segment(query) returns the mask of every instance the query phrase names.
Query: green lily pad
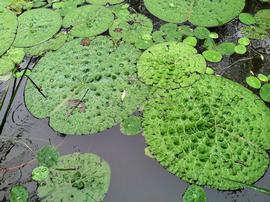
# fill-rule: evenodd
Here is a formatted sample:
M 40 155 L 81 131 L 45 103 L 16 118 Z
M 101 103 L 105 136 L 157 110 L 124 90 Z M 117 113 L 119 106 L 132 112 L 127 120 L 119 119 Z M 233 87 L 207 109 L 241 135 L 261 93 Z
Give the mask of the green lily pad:
M 0 47 L 0 56 L 2 55 L 9 49 L 13 42 L 15 37 L 15 35 L 17 28 L 17 19 L 16 15 L 11 12 L 7 10 L 2 10 L 4 11 L 0 11 L 0 20 L 1 18 L 0 25 L 0 42 L 1 40 Z
M 263 10 L 259 10 L 255 15 L 255 19 L 257 25 L 258 24 L 261 28 L 268 29 L 270 28 L 270 9 L 261 9 Z
M 39 182 L 43 181 L 47 179 L 49 175 L 49 171 L 48 167 L 42 166 L 38 166 L 40 167 L 36 167 L 32 172 L 32 179 L 38 182 Z
M 189 20 L 192 24 L 200 26 L 208 27 L 219 26 L 224 24 L 230 21 L 239 15 L 243 9 L 245 5 L 245 0 L 221 0 L 217 1 L 209 0 L 170 0 L 166 1 L 162 0 L 143 0 L 146 7 L 152 14 L 165 21 L 170 22 L 177 23 L 181 23 Z
M 215 49 L 215 50 L 219 52 L 223 55 L 225 55 L 229 56 L 235 53 L 235 44 L 233 43 L 228 42 L 224 42 L 222 43 L 217 45 Z
M 244 45 L 238 44 L 240 45 L 235 46 L 235 52 L 238 54 L 242 55 L 246 53 L 247 51 L 247 49 L 245 45 Z
M 266 84 L 265 84 L 261 87 L 260 91 L 260 95 L 263 100 L 267 102 L 270 102 L 270 84 L 268 83 Z
M 88 6 L 84 6 L 74 9 L 66 15 L 63 21 L 63 26 L 67 28 L 72 26 L 70 33 L 72 35 L 78 37 L 90 37 L 95 36 L 104 32 L 109 29 L 113 22 L 114 17 L 112 12 L 109 9 L 102 6 L 96 5 L 86 5 Z
M 54 51 L 59 49 L 69 38 L 67 34 L 63 33 L 59 33 L 54 37 L 50 39 L 49 40 L 32 47 L 26 48 L 24 49 L 27 54 L 34 56 L 39 56 L 44 54 L 49 51 Z
M 16 48 L 12 47 L 1 57 L 0 58 L 0 74 L 1 76 L 9 73 L 14 71 L 15 67 L 15 65 L 21 63 L 23 61 L 25 54 L 23 49 L 21 48 Z
M 223 190 L 231 190 L 243 188 L 242 184 L 232 182 L 224 179 L 225 178 L 240 181 L 247 184 L 252 184 L 263 176 L 268 167 L 269 157 L 265 150 L 270 149 L 270 110 L 257 96 L 247 89 L 240 85 L 224 78 L 211 75 L 204 75 L 202 78 L 190 87 L 171 90 L 159 89 L 151 96 L 144 108 L 143 126 L 146 142 L 149 146 L 152 153 L 159 162 L 164 167 L 169 171 L 185 181 L 199 185 L 204 185 Z
M 76 8 L 86 2 L 84 1 L 86 0 L 62 0 L 64 1 L 59 1 L 53 2 L 52 7 L 53 5 L 53 8 L 58 10 L 61 15 L 62 16 L 66 16 L 68 13 L 74 11 L 72 10 L 76 10 Z
M 109 32 L 113 39 L 118 40 L 122 39 L 122 40 L 135 45 L 141 41 L 142 40 L 147 40 L 151 41 L 152 40 L 151 35 L 151 33 L 153 29 L 152 21 L 145 16 L 140 14 L 131 14 L 126 17 L 122 17 L 115 20 L 112 26 L 110 27 Z M 149 37 L 147 39 L 147 36 L 151 36 Z
M 261 83 L 259 79 L 254 76 L 250 76 L 246 78 L 246 81 L 249 86 L 256 89 L 260 89 L 261 87 Z
M 137 135 L 142 132 L 142 122 L 141 117 L 133 116 L 128 116 L 128 117 L 122 120 L 120 127 L 121 132 L 126 135 Z
M 146 86 L 137 79 L 137 74 L 136 63 L 141 53 L 133 46 L 129 44 L 121 44 L 117 47 L 110 38 L 103 36 L 99 36 L 92 40 L 88 46 L 81 45 L 81 39 L 72 40 L 56 51 L 48 53 L 39 62 L 30 77 L 43 89 L 43 93 L 48 97 L 45 100 L 30 82 L 27 83 L 25 94 L 25 99 L 27 107 L 33 115 L 39 118 L 43 118 L 50 117 L 50 123 L 51 127 L 60 132 L 68 134 L 93 134 L 104 130 L 120 123 L 122 118 L 137 110 L 143 101 L 148 92 L 148 87 Z
M 16 185 L 12 187 L 10 194 L 10 202 L 27 202 L 29 197 L 29 194 L 27 190 L 24 186 L 20 185 Z
M 183 202 L 206 202 L 206 194 L 203 188 L 199 186 L 195 185 L 190 185 L 185 192 L 183 198 Z
M 243 23 L 247 25 L 250 25 L 255 24 L 255 20 L 254 16 L 249 13 L 241 13 L 239 16 L 239 20 Z
M 20 14 L 24 11 L 26 10 L 30 10 L 33 6 L 33 2 L 28 0 L 15 0 L 11 1 L 9 5 L 6 7 L 10 10 L 16 13 L 16 14 Z
M 65 155 L 66 156 L 61 156 L 60 160 L 57 165 L 51 168 L 49 176 L 38 188 L 37 192 L 40 197 L 45 197 L 44 200 L 46 202 L 58 202 L 62 201 L 69 202 L 77 201 L 84 202 L 92 202 L 103 201 L 104 197 L 108 190 L 110 182 L 110 178 L 111 172 L 108 163 L 95 154 L 87 153 L 84 154 L 76 153 Z
M 247 46 L 250 45 L 250 41 L 249 38 L 246 37 L 242 37 L 238 39 L 238 43 L 241 45 Z
M 182 40 L 182 35 L 179 30 L 177 25 L 172 23 L 167 23 L 163 25 L 162 25 L 158 31 L 153 32 L 152 37 L 153 37 L 153 41 L 157 43 L 173 41 L 178 41 L 178 42 Z
M 201 39 L 205 39 L 209 38 L 210 32 L 206 27 L 196 27 L 194 30 L 194 36 L 197 38 L 203 40 Z
M 104 5 L 109 4 L 113 5 L 114 4 L 118 4 L 124 1 L 125 0 L 86 0 L 86 2 L 96 5 L 96 4 L 99 5 Z
M 59 152 L 56 148 L 52 146 L 46 145 L 37 152 L 37 157 L 38 163 L 40 166 L 44 166 L 49 168 L 57 164 L 58 161 L 60 156 Z
M 267 76 L 263 74 L 258 74 L 257 78 L 261 81 L 264 82 L 268 82 L 269 80 Z
M 48 9 L 43 8 L 39 9 L 35 9 L 28 11 L 24 12 L 23 14 L 18 17 L 18 29 L 16 37 L 14 44 L 15 47 L 30 47 L 41 43 L 51 38 L 55 34 L 58 32 L 62 24 L 62 20 L 61 17 L 58 12 Z
M 198 42 L 196 38 L 197 37 L 190 36 L 186 37 L 183 41 L 183 43 L 184 43 L 193 47 L 195 47 L 196 46 Z
M 213 50 L 207 50 L 202 53 L 202 54 L 206 60 L 210 62 L 214 62 L 216 63 L 221 61 L 222 59 L 222 54 L 220 52 Z
M 265 40 L 266 39 L 269 37 L 269 32 L 268 34 L 267 30 L 261 28 L 256 26 L 245 26 L 241 28 L 241 32 L 247 37 L 251 39 Z
M 166 42 L 164 43 L 158 44 L 151 47 L 144 52 L 140 58 L 137 65 L 139 78 L 148 85 L 152 85 L 164 88 L 174 88 L 185 87 L 191 85 L 195 82 L 200 79 L 200 74 L 204 74 L 206 69 L 206 63 L 202 55 L 198 54 L 196 49 L 189 45 L 183 43 L 171 42 Z

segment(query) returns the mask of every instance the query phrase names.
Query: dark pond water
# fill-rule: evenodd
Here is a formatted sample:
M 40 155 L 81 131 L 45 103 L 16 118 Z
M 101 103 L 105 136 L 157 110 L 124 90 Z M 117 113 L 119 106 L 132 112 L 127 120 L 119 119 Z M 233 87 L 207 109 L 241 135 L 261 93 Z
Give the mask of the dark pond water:
M 107 202 L 177 202 L 181 201 L 182 195 L 188 184 L 168 172 L 160 166 L 158 162 L 144 155 L 145 142 L 142 135 L 131 137 L 122 135 L 118 126 L 97 135 L 83 136 L 65 136 L 57 133 L 50 128 L 46 119 L 42 120 L 36 119 L 29 113 L 24 104 L 24 99 L 23 94 L 24 86 L 23 84 L 15 101 L 3 133 L 0 139 L 0 201 L 8 201 L 8 192 L 11 186 L 21 183 L 28 187 L 31 192 L 31 201 L 38 201 L 35 195 L 36 183 L 30 180 L 31 170 L 37 165 L 33 159 L 37 150 L 44 145 L 51 144 L 57 146 L 62 154 L 68 154 L 76 151 L 96 153 L 110 163 L 112 173 L 111 184 L 107 195 L 104 201 Z M 270 50 L 270 41 L 260 42 L 248 55 L 243 58 L 253 58 L 244 62 L 237 62 L 230 68 L 227 66 L 241 58 L 225 58 L 222 63 L 215 66 L 215 70 L 224 76 L 242 84 L 250 69 L 256 72 L 270 73 L 270 59 L 269 52 L 265 54 L 265 62 L 256 59 L 257 52 Z M 269 196 L 248 189 L 232 192 L 231 191 L 223 192 L 206 188 L 208 202 L 270 202 Z M 234 40 L 238 33 L 239 23 L 235 21 L 215 30 L 224 36 L 223 40 Z M 255 184 L 270 189 L 270 168 L 267 173 Z M 149 16 L 142 5 L 141 1 L 132 1 L 131 3 L 135 10 L 139 10 Z M 249 1 L 247 10 L 253 12 L 258 8 L 254 1 Z M 157 28 L 162 22 L 151 16 Z M 0 86 L 0 92 L 5 85 L 3 82 Z M 0 113 L 0 120 L 4 114 Z

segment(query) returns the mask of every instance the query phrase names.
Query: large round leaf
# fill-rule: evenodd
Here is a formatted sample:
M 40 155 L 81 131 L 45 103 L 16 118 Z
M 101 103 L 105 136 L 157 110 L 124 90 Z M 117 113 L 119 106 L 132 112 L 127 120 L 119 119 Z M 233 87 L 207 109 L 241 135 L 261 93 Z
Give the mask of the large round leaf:
M 150 147 L 150 151 L 165 168 L 177 176 L 191 183 L 195 183 L 199 185 L 205 185 L 224 190 L 230 190 L 242 188 L 244 184 L 236 183 L 229 180 L 239 181 L 248 184 L 252 184 L 262 177 L 268 167 L 269 157 L 265 150 L 270 149 L 270 110 L 259 98 L 247 89 L 238 84 L 224 78 L 210 75 L 205 76 L 191 87 L 167 91 L 165 90 L 158 90 L 153 96 L 147 104 L 144 110 L 144 133 L 146 140 Z
M 51 38 L 55 34 L 58 32 L 62 24 L 62 20 L 60 15 L 58 12 L 48 9 L 43 8 L 41 9 L 35 9 L 25 12 L 21 15 L 19 16 L 18 21 L 19 22 L 17 35 L 14 44 L 14 46 L 19 47 L 28 47 L 36 45 L 45 41 Z
M 92 202 L 103 201 L 104 197 L 108 190 L 110 182 L 110 178 L 111 172 L 108 163 L 95 154 L 87 153 L 83 154 L 77 153 L 73 153 L 73 154 L 62 156 L 58 164 L 50 169 L 49 177 L 39 186 L 37 192 L 40 197 L 44 197 L 43 201 L 48 202 L 59 202 L 63 201 L 68 202 L 78 201 L 83 202 Z
M 43 98 L 40 94 L 29 81 L 27 86 L 25 94 L 27 106 L 34 116 L 41 118 L 50 117 L 50 125 L 56 130 L 63 133 L 72 134 L 86 134 L 99 132 L 111 127 L 120 122 L 123 117 L 137 110 L 147 93 L 147 87 L 137 80 L 136 71 L 136 62 L 140 53 L 134 46 L 127 44 L 122 44 L 118 46 L 114 46 L 113 41 L 107 37 L 99 36 L 90 42 L 89 46 L 80 45 L 81 43 L 80 39 L 74 40 L 65 44 L 62 48 L 52 53 L 48 53 L 45 57 L 41 59 L 31 74 L 32 79 L 41 87 L 47 99 Z
M 11 12 L 7 10 L 2 10 L 4 11 L 0 11 L 0 51 L 0 56 L 4 54 L 10 47 L 12 44 L 14 40 L 17 27 L 17 19 L 16 15 Z
M 198 54 L 196 49 L 189 45 L 183 43 L 171 42 L 167 42 L 152 46 L 143 53 L 139 60 L 138 65 L 138 74 L 142 81 L 149 85 L 153 85 L 164 88 L 174 88 L 185 87 L 191 85 L 195 82 L 200 79 L 200 74 L 204 73 L 206 69 L 206 62 L 202 55 Z
M 63 24 L 64 27 L 72 27 L 71 32 L 72 36 L 82 37 L 86 37 L 95 36 L 104 32 L 112 25 L 114 17 L 112 13 L 109 9 L 102 6 L 94 5 L 89 5 L 87 6 L 83 6 L 76 9 L 75 9 L 67 14 L 64 19 Z
M 195 25 L 204 26 L 209 27 L 222 25 L 228 22 L 238 16 L 241 12 L 245 5 L 245 0 L 170 0 L 166 1 L 162 0 L 144 0 L 145 5 L 150 12 L 154 15 L 163 20 L 168 22 L 179 23 L 189 21 Z

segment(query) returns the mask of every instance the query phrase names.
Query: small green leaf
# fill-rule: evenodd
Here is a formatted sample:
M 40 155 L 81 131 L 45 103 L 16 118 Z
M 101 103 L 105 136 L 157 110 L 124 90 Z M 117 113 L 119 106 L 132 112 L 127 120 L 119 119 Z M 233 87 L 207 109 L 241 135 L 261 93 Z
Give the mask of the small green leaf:
M 206 202 L 206 194 L 203 188 L 199 186 L 195 185 L 190 185 L 186 191 L 185 192 L 183 198 L 183 202 Z
M 235 53 L 235 44 L 233 43 L 228 42 L 224 42 L 224 43 L 219 44 L 215 49 L 223 55 L 225 55 L 229 56 Z
M 235 52 L 238 54 L 242 55 L 246 53 L 247 52 L 247 48 L 243 45 L 240 44 L 240 45 L 235 46 Z
M 12 187 L 10 194 L 10 202 L 27 202 L 29 197 L 29 194 L 27 190 L 24 186 L 20 185 L 16 185 Z
M 214 74 L 214 70 L 210 67 L 207 67 L 206 70 L 206 74 L 213 75 Z
M 45 166 L 49 168 L 57 164 L 58 160 L 60 155 L 58 151 L 55 147 L 47 145 L 38 151 L 37 156 L 38 164 L 41 166 Z
M 247 46 L 250 45 L 250 41 L 249 38 L 245 37 L 240 38 L 238 39 L 238 43 L 241 45 Z
M 140 117 L 134 116 L 130 116 L 126 118 L 121 122 L 120 127 L 121 132 L 126 135 L 135 135 L 139 134 L 142 130 L 142 122 Z
M 270 79 L 266 76 L 262 74 L 258 74 L 257 78 L 263 82 L 268 82 L 269 80 Z
M 198 27 L 194 29 L 194 36 L 199 39 L 207 39 L 209 36 L 210 32 L 207 28 L 203 27 Z
M 211 32 L 209 35 L 210 38 L 215 39 L 219 38 L 219 35 L 215 32 Z
M 197 39 L 196 38 L 192 36 L 190 36 L 186 37 L 183 41 L 183 43 L 184 43 L 191 46 L 195 47 L 197 44 Z
M 249 86 L 256 89 L 260 89 L 261 87 L 261 83 L 259 79 L 254 76 L 250 76 L 246 78 L 246 81 Z
M 260 91 L 260 95 L 263 100 L 267 102 L 270 102 L 270 83 L 266 83 L 268 84 L 264 84 L 261 88 Z
M 255 20 L 254 16 L 248 13 L 241 13 L 239 16 L 239 20 L 244 24 L 248 25 L 255 24 Z
M 220 52 L 213 50 L 207 50 L 202 53 L 202 54 L 207 61 L 212 62 L 220 62 L 222 60 L 222 56 Z
M 32 179 L 39 182 L 42 181 L 46 180 L 49 174 L 49 170 L 48 167 L 42 166 L 38 166 L 40 167 L 36 167 L 32 172 Z

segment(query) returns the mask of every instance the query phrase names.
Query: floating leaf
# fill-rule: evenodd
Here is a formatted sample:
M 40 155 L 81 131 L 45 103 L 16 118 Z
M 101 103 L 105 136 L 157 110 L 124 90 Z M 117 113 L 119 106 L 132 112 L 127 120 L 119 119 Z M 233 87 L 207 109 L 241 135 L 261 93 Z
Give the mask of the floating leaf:
M 126 135 L 137 135 L 142 132 L 142 125 L 141 121 L 142 122 L 140 117 L 134 116 L 129 116 L 125 118 L 124 118 L 121 123 L 120 128 L 121 132 Z
M 206 67 L 206 63 L 202 55 L 198 54 L 196 49 L 188 45 L 183 43 L 171 42 L 167 42 L 152 46 L 143 53 L 139 60 L 137 65 L 139 78 L 144 82 L 149 85 L 153 85 L 164 88 L 174 88 L 183 87 L 191 85 L 195 82 L 200 79 L 200 74 L 205 73 Z
M 17 19 L 16 15 L 11 12 L 7 10 L 2 10 L 4 11 L 0 11 L 0 20 L 1 18 L 0 25 L 0 42 L 1 40 L 0 47 L 0 56 L 4 54 L 10 47 L 12 44 L 14 40 L 17 27 Z
M 246 78 L 246 81 L 249 86 L 256 89 L 260 89 L 261 87 L 261 83 L 259 79 L 254 76 L 250 76 Z
M 45 166 L 49 168 L 57 164 L 58 160 L 60 156 L 59 152 L 55 147 L 47 145 L 48 146 L 45 146 L 38 151 L 37 156 L 38 164 L 41 166 Z
M 183 44 L 184 43 L 193 47 L 195 47 L 196 46 L 198 41 L 197 40 L 195 37 L 191 36 L 187 37 L 183 40 Z
M 139 81 L 137 77 L 136 63 L 141 53 L 134 46 L 127 44 L 114 45 L 112 40 L 108 37 L 100 36 L 92 40 L 89 46 L 81 46 L 81 39 L 72 40 L 56 51 L 47 54 L 41 59 L 32 73 L 31 77 L 42 89 L 48 99 L 43 99 L 32 84 L 29 81 L 26 86 L 25 97 L 26 104 L 31 113 L 38 118 L 50 117 L 50 126 L 60 132 L 68 134 L 93 134 L 102 131 L 115 125 L 121 122 L 122 117 L 132 113 L 140 106 L 148 92 L 148 87 Z M 124 100 L 120 100 L 124 90 L 127 92 Z
M 86 2 L 99 5 L 114 4 L 118 4 L 124 1 L 125 0 L 86 0 Z
M 32 172 L 32 179 L 38 182 L 39 182 L 43 181 L 47 179 L 49 174 L 49 170 L 48 167 L 42 166 L 38 166 L 40 167 L 36 167 Z
M 222 177 L 241 181 L 248 184 L 252 184 L 263 176 L 268 167 L 269 157 L 265 150 L 270 149 L 270 110 L 260 99 L 249 90 L 238 84 L 224 78 L 211 75 L 205 75 L 190 87 L 171 90 L 159 89 L 152 94 L 144 109 L 143 125 L 144 129 L 144 136 L 150 148 L 151 152 L 160 163 L 163 166 L 169 171 L 184 180 L 190 183 L 195 183 L 199 185 L 205 185 L 223 190 L 232 190 L 242 188 L 243 185 L 220 179 Z
M 237 54 L 241 54 L 241 55 L 246 53 L 247 51 L 247 49 L 245 45 L 240 45 L 242 44 L 235 46 L 235 51 Z
M 223 55 L 225 55 L 229 56 L 235 53 L 235 44 L 233 43 L 228 42 L 224 42 L 222 43 L 217 45 L 215 49 L 215 50 L 219 52 Z
M 240 14 L 245 5 L 245 0 L 221 0 L 217 1 L 207 0 L 172 0 L 168 1 L 160 0 L 144 0 L 144 3 L 147 9 L 154 15 L 163 20 L 168 22 L 179 23 L 187 21 L 190 21 L 192 24 L 201 26 L 210 27 L 222 25 L 230 21 Z
M 113 39 L 118 40 L 122 39 L 122 40 L 127 42 L 133 44 L 138 47 L 138 43 L 140 45 L 141 40 L 142 41 L 152 41 L 151 34 L 151 33 L 153 29 L 152 21 L 145 16 L 140 14 L 131 14 L 126 17 L 119 18 L 115 20 L 112 26 L 110 27 L 109 32 Z M 148 38 L 146 37 L 149 36 Z M 147 48 L 150 46 L 146 47 Z
M 213 50 L 207 50 L 202 53 L 202 54 L 207 61 L 212 62 L 220 62 L 222 60 L 222 56 L 220 52 Z
M 262 74 L 258 74 L 258 76 L 257 76 L 260 81 L 264 82 L 268 82 L 269 81 L 268 77 Z
M 239 16 L 239 20 L 243 23 L 247 25 L 250 25 L 255 24 L 255 20 L 254 16 L 249 13 L 241 13 Z
M 12 187 L 10 194 L 10 202 L 27 202 L 29 197 L 29 194 L 27 190 L 24 186 L 20 185 L 16 185 Z
M 256 26 L 245 26 L 241 28 L 241 32 L 247 37 L 251 39 L 254 39 L 263 40 L 267 39 L 269 35 L 267 31 L 266 30 Z
M 261 87 L 260 91 L 260 95 L 263 100 L 267 102 L 270 102 L 270 84 L 268 83 L 266 84 L 265 84 Z
M 194 36 L 199 39 L 207 39 L 209 37 L 210 33 L 210 32 L 207 28 L 203 27 L 198 27 L 194 29 Z
M 203 188 L 199 186 L 195 185 L 190 185 L 185 192 L 183 196 L 183 202 L 206 202 L 206 194 Z
M 95 154 L 88 153 L 82 154 L 78 153 L 74 153 L 69 155 L 61 156 L 60 160 L 57 165 L 53 166 L 50 170 L 50 177 L 45 180 L 38 188 L 37 192 L 40 197 L 44 197 L 44 202 L 54 202 L 58 201 L 73 202 L 75 196 L 76 201 L 85 202 L 92 202 L 103 201 L 105 195 L 108 190 L 110 182 L 110 177 L 111 173 L 108 163 Z
M 49 39 L 55 34 L 58 32 L 62 24 L 62 20 L 61 17 L 58 12 L 48 9 L 43 8 L 39 9 L 35 9 L 28 11 L 24 12 L 23 14 L 18 17 L 18 29 L 16 37 L 14 44 L 14 46 L 19 47 L 30 47 L 36 45 L 45 41 Z
M 84 6 L 74 9 L 66 15 L 63 21 L 63 26 L 67 28 L 72 27 L 70 32 L 72 36 L 81 37 L 90 37 L 95 36 L 104 32 L 109 29 L 113 22 L 114 17 L 111 11 L 107 8 L 102 6 L 96 5 L 86 5 L 88 6 Z
M 210 32 L 209 35 L 210 38 L 214 39 L 218 39 L 219 37 L 218 33 L 214 32 Z
M 258 24 L 261 28 L 268 29 L 270 28 L 270 9 L 261 9 L 263 10 L 259 10 L 255 15 L 255 19 L 257 25 Z
M 238 39 L 238 43 L 241 45 L 247 46 L 250 45 L 250 41 L 249 38 L 246 37 L 242 37 Z

